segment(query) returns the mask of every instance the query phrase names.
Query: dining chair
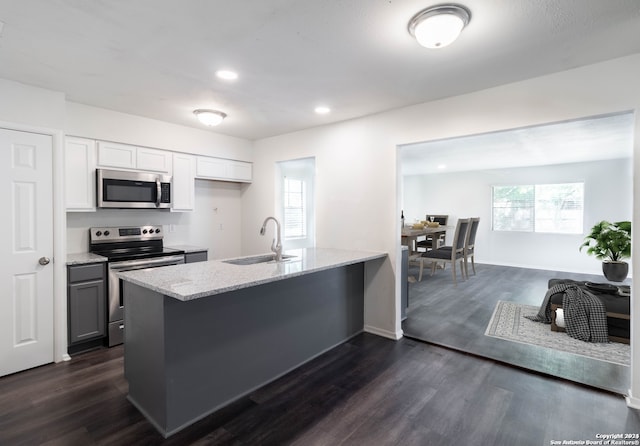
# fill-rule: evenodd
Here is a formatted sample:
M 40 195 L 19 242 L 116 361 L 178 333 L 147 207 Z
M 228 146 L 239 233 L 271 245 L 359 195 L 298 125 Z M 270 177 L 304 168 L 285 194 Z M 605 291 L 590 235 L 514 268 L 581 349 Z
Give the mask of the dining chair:
M 476 274 L 474 256 L 475 241 L 477 230 L 479 225 L 480 217 L 475 217 L 473 218 L 469 218 L 469 226 L 465 237 L 464 244 L 463 254 L 464 262 L 464 270 L 467 280 L 469 276 L 468 267 L 469 260 L 471 260 L 472 269 L 475 276 Z M 450 246 L 443 246 L 442 249 L 451 251 L 452 247 Z
M 435 273 L 436 266 L 440 262 L 452 264 L 452 271 L 454 284 L 457 285 L 456 263 L 460 261 L 460 270 L 463 281 L 465 277 L 464 258 L 464 248 L 467 232 L 470 225 L 470 219 L 458 219 L 452 243 L 452 245 L 430 250 L 421 254 L 419 258 L 420 264 L 420 268 L 418 281 L 421 281 L 425 262 L 431 261 L 431 276 Z
M 448 219 L 448 215 L 443 215 L 427 214 L 425 220 L 427 221 L 431 221 L 431 217 L 433 217 L 433 221 L 438 223 L 443 226 L 447 225 Z
M 432 236 L 428 236 L 424 239 L 416 242 L 416 250 L 422 249 L 426 251 L 430 249 L 434 249 L 437 245 L 434 241 Z M 444 215 L 426 214 L 425 221 L 431 221 L 431 217 L 433 217 L 433 221 L 439 223 L 440 226 L 446 226 L 448 221 L 448 215 Z M 442 234 L 440 237 L 439 243 L 445 243 L 445 234 Z
M 474 258 L 474 252 L 476 235 L 480 220 L 479 216 L 474 218 L 470 218 L 470 225 L 467 234 L 465 242 L 464 251 L 464 259 L 465 273 L 467 278 L 469 277 L 468 268 L 468 264 L 469 258 L 471 261 L 472 268 L 474 276 L 476 274 Z

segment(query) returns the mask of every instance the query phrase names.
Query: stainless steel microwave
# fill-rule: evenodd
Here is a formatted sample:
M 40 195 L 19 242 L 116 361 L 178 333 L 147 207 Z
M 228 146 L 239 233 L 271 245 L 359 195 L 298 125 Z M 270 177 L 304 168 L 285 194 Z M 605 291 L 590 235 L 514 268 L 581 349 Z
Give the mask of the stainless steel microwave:
M 154 173 L 100 169 L 96 169 L 97 193 L 97 206 L 101 208 L 150 208 L 157 209 L 170 208 L 172 203 L 171 176 Z

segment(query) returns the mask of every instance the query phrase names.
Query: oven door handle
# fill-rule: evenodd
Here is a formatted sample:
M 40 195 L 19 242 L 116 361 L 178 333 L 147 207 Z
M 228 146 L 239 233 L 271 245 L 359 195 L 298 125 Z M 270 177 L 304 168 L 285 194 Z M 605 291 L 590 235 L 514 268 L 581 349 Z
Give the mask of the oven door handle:
M 184 256 L 180 255 L 171 256 L 152 259 L 145 259 L 134 261 L 112 262 L 109 263 L 109 269 L 116 271 L 150 268 L 155 267 L 166 266 L 184 263 Z

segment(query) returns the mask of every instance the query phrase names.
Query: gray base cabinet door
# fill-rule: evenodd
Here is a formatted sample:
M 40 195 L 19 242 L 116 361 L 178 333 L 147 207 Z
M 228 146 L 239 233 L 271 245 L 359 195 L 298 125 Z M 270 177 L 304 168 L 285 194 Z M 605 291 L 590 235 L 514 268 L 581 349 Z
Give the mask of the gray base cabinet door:
M 185 256 L 185 263 L 192 263 L 206 261 L 208 260 L 208 252 L 206 251 L 196 251 L 198 252 L 186 253 Z
M 106 323 L 105 310 L 106 306 L 105 297 L 105 287 L 103 279 L 75 284 L 69 284 L 69 291 L 68 299 L 69 307 L 69 343 L 71 344 L 88 340 L 106 335 Z

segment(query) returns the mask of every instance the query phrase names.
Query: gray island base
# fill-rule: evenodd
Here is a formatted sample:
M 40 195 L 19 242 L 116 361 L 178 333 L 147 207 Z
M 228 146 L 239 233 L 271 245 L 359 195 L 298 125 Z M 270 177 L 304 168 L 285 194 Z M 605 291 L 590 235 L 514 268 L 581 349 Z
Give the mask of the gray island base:
M 365 264 L 361 261 L 247 287 L 189 300 L 181 300 L 140 284 L 141 280 L 132 281 L 124 280 L 125 318 L 125 376 L 129 383 L 129 399 L 166 438 L 237 399 L 270 382 L 363 331 L 364 311 Z

